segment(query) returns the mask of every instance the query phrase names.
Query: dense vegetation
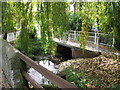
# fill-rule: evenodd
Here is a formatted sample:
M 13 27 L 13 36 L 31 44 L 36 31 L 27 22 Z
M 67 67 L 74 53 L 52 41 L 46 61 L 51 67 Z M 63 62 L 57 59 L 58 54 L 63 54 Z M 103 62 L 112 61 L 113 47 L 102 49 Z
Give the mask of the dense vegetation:
M 35 23 L 36 24 L 37 24 L 39 28 L 41 33 L 41 36 L 42 42 L 45 44 L 42 46 L 45 50 L 46 53 L 49 47 L 54 51 L 55 49 L 52 42 L 51 41 L 51 37 L 57 34 L 61 34 L 60 35 L 67 30 L 73 29 L 74 30 L 82 30 L 83 32 L 81 35 L 81 44 L 84 49 L 86 38 L 88 37 L 83 38 L 83 36 L 87 36 L 86 32 L 89 31 L 90 31 L 91 27 L 98 27 L 99 31 L 99 32 L 108 33 L 112 33 L 115 35 L 116 39 L 116 48 L 119 49 L 119 43 L 120 45 L 119 37 L 120 39 L 119 29 L 120 24 L 119 26 L 120 17 L 119 19 L 120 11 L 120 2 L 77 2 L 73 3 L 74 5 L 74 12 L 69 12 L 68 7 L 71 3 L 63 2 L 2 2 L 2 30 L 4 35 L 4 39 L 6 39 L 6 37 L 7 33 L 18 30 L 21 30 L 20 39 L 20 46 L 26 53 L 30 52 L 28 51 L 29 43 L 30 33 L 34 32 Z M 97 23 L 97 25 L 96 25 L 93 23 Z
M 7 33 L 15 31 L 20 30 L 20 35 L 15 41 L 15 46 L 24 53 L 33 58 L 34 58 L 34 55 L 38 55 L 42 54 L 42 52 L 45 54 L 55 54 L 56 47 L 56 43 L 52 42 L 52 38 L 56 35 L 64 36 L 63 35 L 63 33 L 72 30 L 82 31 L 80 34 L 80 38 L 81 48 L 83 48 L 84 49 L 86 44 L 87 44 L 86 40 L 88 39 L 88 32 L 92 30 L 90 29 L 93 27 L 97 27 L 99 31 L 97 32 L 112 34 L 115 38 L 115 45 L 114 49 L 120 50 L 120 46 L 119 48 L 120 42 L 120 2 L 77 2 L 71 3 L 67 2 L 2 2 L 2 32 L 4 36 L 5 41 L 7 37 Z M 66 75 L 66 79 L 71 82 L 78 87 L 85 88 L 84 84 L 87 83 L 88 76 L 87 76 L 82 72 L 76 72 L 71 70 L 73 69 L 69 68 L 65 68 Z M 69 11 L 68 7 L 72 4 L 74 5 L 74 11 Z M 96 86 L 99 86 L 100 81 L 95 79 L 94 81 L 96 84 Z M 39 39 L 36 32 L 40 31 L 40 37 Z M 37 30 L 36 28 L 37 25 Z

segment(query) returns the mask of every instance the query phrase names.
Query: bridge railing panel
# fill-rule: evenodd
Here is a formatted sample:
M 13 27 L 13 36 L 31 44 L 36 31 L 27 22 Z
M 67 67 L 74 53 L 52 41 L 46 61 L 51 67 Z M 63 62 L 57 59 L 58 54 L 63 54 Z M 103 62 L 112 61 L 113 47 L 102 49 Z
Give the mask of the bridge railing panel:
M 102 45 L 113 47 L 114 47 L 114 40 L 113 42 L 114 36 L 111 34 L 103 34 L 99 33 L 99 44 Z
M 114 47 L 115 41 L 114 36 L 111 34 L 107 34 L 95 32 L 88 32 L 89 35 L 87 41 L 88 43 L 92 43 L 98 45 L 101 45 L 105 46 Z M 68 41 L 79 43 L 80 43 L 80 32 L 82 31 L 74 31 L 70 30 L 69 32 L 64 34 L 64 37 L 67 36 L 66 40 L 65 38 L 63 39 L 67 42 Z M 97 47 L 99 46 L 95 46 Z

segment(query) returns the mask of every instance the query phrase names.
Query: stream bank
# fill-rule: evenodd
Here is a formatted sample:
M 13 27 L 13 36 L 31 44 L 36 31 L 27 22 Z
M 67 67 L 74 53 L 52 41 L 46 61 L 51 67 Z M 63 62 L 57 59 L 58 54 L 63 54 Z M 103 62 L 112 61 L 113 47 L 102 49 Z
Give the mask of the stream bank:
M 108 55 L 99 55 L 99 56 L 92 58 L 81 58 L 73 59 L 66 61 L 63 62 L 59 65 L 59 69 L 60 75 L 65 76 L 66 76 L 66 80 L 68 78 L 69 80 L 68 81 L 72 82 L 74 84 L 79 87 L 81 85 L 77 85 L 82 83 L 80 82 L 84 82 L 82 84 L 84 88 L 111 88 L 116 86 L 117 84 L 119 87 L 120 83 L 120 61 L 117 59 L 113 59 L 111 55 L 111 57 L 108 57 Z M 73 79 L 73 78 L 77 80 L 76 81 L 74 80 Z

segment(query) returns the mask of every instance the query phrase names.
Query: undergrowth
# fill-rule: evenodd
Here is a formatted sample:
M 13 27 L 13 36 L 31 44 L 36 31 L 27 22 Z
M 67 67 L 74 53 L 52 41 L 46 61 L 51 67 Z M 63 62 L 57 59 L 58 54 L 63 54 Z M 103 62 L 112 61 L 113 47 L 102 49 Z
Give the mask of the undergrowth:
M 38 38 L 34 39 L 29 39 L 28 50 L 28 55 L 27 56 L 33 59 L 35 59 L 35 56 L 44 54 L 44 50 L 42 46 L 42 42 L 41 39 L 36 39 Z M 20 46 L 20 42 L 19 39 L 16 39 L 15 42 L 15 47 L 19 50 L 24 53 L 24 50 L 23 52 Z
M 101 78 L 91 77 L 89 76 L 82 71 L 80 70 L 75 70 L 74 71 L 73 66 L 69 66 L 71 67 L 64 68 L 63 72 L 65 73 L 66 79 L 69 83 L 70 82 L 79 88 L 102 88 L 101 85 L 104 83 L 99 79 Z M 106 88 L 107 88 L 111 90 L 120 90 L 120 84 L 116 84 L 118 85 L 115 85 L 111 87 L 103 87 Z

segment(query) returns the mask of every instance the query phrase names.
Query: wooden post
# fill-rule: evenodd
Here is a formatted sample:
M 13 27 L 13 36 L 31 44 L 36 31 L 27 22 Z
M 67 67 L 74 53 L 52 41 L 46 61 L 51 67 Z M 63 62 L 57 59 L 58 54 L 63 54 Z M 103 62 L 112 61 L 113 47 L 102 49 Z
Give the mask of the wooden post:
M 21 60 L 20 59 L 21 63 L 21 74 L 23 70 L 24 71 L 27 72 L 27 66 L 25 62 Z M 28 83 L 29 82 L 25 79 L 24 75 L 23 78 L 24 86 L 22 87 L 26 86 L 25 87 L 29 88 Z
M 38 88 L 38 90 L 41 89 L 39 90 L 44 90 L 46 89 L 42 89 L 44 88 L 32 78 L 27 72 L 23 71 L 22 72 L 23 76 L 35 87 L 33 88 Z

